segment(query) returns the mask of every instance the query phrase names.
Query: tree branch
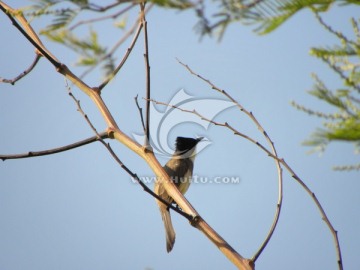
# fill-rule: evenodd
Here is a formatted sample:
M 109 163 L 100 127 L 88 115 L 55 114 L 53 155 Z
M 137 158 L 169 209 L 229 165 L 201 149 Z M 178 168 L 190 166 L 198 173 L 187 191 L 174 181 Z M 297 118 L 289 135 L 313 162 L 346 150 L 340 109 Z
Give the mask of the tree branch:
M 108 138 L 108 133 L 98 133 L 95 127 L 90 120 L 87 115 L 83 110 L 80 104 L 80 100 L 79 100 L 72 94 L 71 89 L 67 84 L 68 93 L 69 91 L 69 96 L 72 98 L 75 103 L 77 107 L 77 109 L 84 118 L 90 127 L 96 135 L 94 136 L 96 140 L 100 141 L 108 151 L 114 159 L 121 167 L 123 169 L 140 184 L 144 191 L 148 193 L 155 198 L 159 200 L 170 208 L 178 213 L 190 221 L 194 218 L 193 217 L 182 211 L 177 207 L 169 203 L 160 197 L 156 194 L 143 183 L 138 176 L 134 173 L 124 164 L 113 150 L 110 145 L 110 144 L 105 142 L 103 138 Z
M 134 33 L 137 28 L 139 24 L 140 17 L 139 17 L 132 26 L 119 40 L 111 49 L 107 54 L 101 57 L 98 61 L 98 63 L 99 63 L 112 56 L 119 47 Z M 96 66 L 92 66 L 80 75 L 80 79 L 84 77 L 93 70 Z M 147 12 L 151 9 L 152 5 L 151 5 L 146 9 L 146 13 Z
M 142 14 L 141 18 L 142 24 L 144 28 L 144 32 L 145 50 L 144 56 L 146 72 L 146 99 L 147 97 L 146 104 L 146 116 L 145 135 L 145 143 L 144 141 L 145 148 L 147 148 L 151 147 L 150 142 L 150 102 L 149 100 L 151 96 L 150 70 L 149 55 L 148 42 L 148 38 L 147 23 L 145 15 L 145 3 L 140 3 L 141 9 L 141 14 Z
M 253 262 L 244 258 L 239 254 L 214 230 L 203 220 L 197 212 L 181 193 L 177 188 L 156 158 L 152 151 L 143 147 L 136 142 L 120 130 L 116 122 L 100 95 L 100 91 L 96 88 L 92 88 L 87 85 L 83 81 L 70 71 L 68 67 L 60 62 L 48 52 L 27 21 L 23 18 L 22 24 L 25 29 L 21 28 L 11 14 L 16 14 L 16 10 L 13 10 L 2 2 L 0 2 L 0 9 L 7 15 L 20 31 L 41 53 L 47 59 L 55 66 L 57 71 L 63 75 L 81 90 L 89 96 L 101 113 L 108 127 L 108 136 L 115 139 L 143 158 L 148 165 L 152 169 L 156 176 L 161 178 L 164 187 L 166 191 L 174 200 L 179 207 L 186 213 L 193 218 L 191 224 L 197 228 L 205 234 L 221 251 L 231 262 L 239 268 L 246 270 L 253 269 Z M 30 36 L 27 32 L 31 32 Z
M 200 75 L 196 73 L 187 65 L 178 60 L 179 63 L 183 66 L 193 75 L 199 78 L 203 81 L 210 85 L 212 89 L 224 95 L 238 107 L 240 111 L 244 113 L 251 119 L 267 141 L 271 149 L 271 152 L 262 146 L 261 148 L 275 157 L 275 163 L 278 173 L 278 199 L 275 211 L 273 222 L 265 239 L 259 249 L 254 255 L 251 259 L 255 262 L 267 245 L 271 238 L 277 226 L 281 211 L 283 195 L 283 179 L 282 170 L 276 150 L 273 142 L 270 138 L 265 130 L 253 114 L 253 113 L 247 110 L 241 105 L 224 90 L 222 90 L 206 79 Z M 236 134 L 241 136 L 251 141 L 257 145 L 260 146 L 259 142 L 256 142 L 251 138 L 241 133 L 232 127 L 227 123 L 225 123 L 225 126 L 230 129 Z
M 138 95 L 136 95 L 135 99 L 134 97 L 136 105 L 138 109 L 141 121 L 142 126 L 143 128 L 144 134 L 146 134 L 146 129 L 143 116 L 142 109 L 139 104 L 138 101 Z
M 104 16 L 96 18 L 85 20 L 79 21 L 75 24 L 73 26 L 69 27 L 69 30 L 72 31 L 78 27 L 85 24 L 88 24 L 105 20 L 110 19 L 115 19 L 121 15 L 128 11 L 132 8 L 136 6 L 136 4 L 132 3 L 130 5 L 123 9 L 114 13 L 114 14 Z
M 104 12 L 117 6 L 127 2 L 133 2 L 130 0 L 117 0 L 117 1 L 111 4 L 109 4 L 106 6 L 100 6 L 96 4 L 91 3 L 84 8 L 82 9 L 86 9 L 97 12 Z
M 273 152 L 271 152 L 259 143 L 254 140 L 250 138 L 246 135 L 239 132 L 227 123 L 223 124 L 216 124 L 219 126 L 224 126 L 228 128 L 236 134 L 241 136 L 253 142 L 263 150 L 271 157 L 275 160 L 277 165 L 279 176 L 279 201 L 278 203 L 274 221 L 269 233 L 259 250 L 253 257 L 254 262 L 257 259 L 269 241 L 272 235 L 277 223 L 279 217 L 282 199 L 282 169 L 280 165 L 281 163 L 291 175 L 304 189 L 312 199 L 317 207 L 319 211 L 322 218 L 328 227 L 333 237 L 337 254 L 337 260 L 339 269 L 342 270 L 343 268 L 342 261 L 341 250 L 338 237 L 337 232 L 332 225 L 326 214 L 324 209 L 315 195 L 307 185 L 301 179 L 293 170 L 283 158 L 279 158 L 276 153 L 273 142 L 271 141 L 266 132 L 262 127 L 258 121 L 254 116 L 252 112 L 248 111 L 242 106 L 224 90 L 220 89 L 208 80 L 204 78 L 200 75 L 191 70 L 189 66 L 184 64 L 178 60 L 180 64 L 184 66 L 191 74 L 197 77 L 202 80 L 206 83 L 214 90 L 226 96 L 230 100 L 236 104 L 240 111 L 243 112 L 250 117 L 250 118 L 255 124 L 263 134 L 268 141 L 270 145 Z M 207 121 L 209 120 L 203 119 Z
M 29 67 L 24 71 L 20 74 L 14 78 L 12 79 L 8 79 L 0 78 L 0 82 L 7 83 L 11 83 L 9 84 L 13 85 L 18 81 L 24 77 L 32 71 L 33 69 L 37 64 L 41 57 L 41 55 L 37 54 L 36 55 L 33 61 Z
M 99 90 L 101 91 L 116 75 L 123 66 L 127 60 L 134 46 L 135 45 L 140 33 L 143 26 L 142 23 L 139 23 L 139 18 L 137 22 L 134 26 L 138 25 L 137 26 L 137 29 L 133 39 L 124 56 L 117 67 L 115 69 L 112 73 L 111 75 L 107 76 L 107 77 L 98 87 Z M 119 45 L 124 41 L 126 40 L 128 36 L 124 35 L 122 38 L 118 43 Z M 107 54 L 108 58 L 111 54 L 112 55 L 113 52 Z M 129 31 L 130 34 L 133 31 Z
M 70 150 L 95 142 L 99 140 L 98 136 L 93 136 L 88 138 L 68 145 L 56 148 L 40 151 L 30 151 L 26 153 L 21 154 L 7 155 L 0 155 L 0 159 L 4 161 L 8 159 L 17 159 L 35 157 L 49 155 L 58 153 Z M 105 139 L 109 137 L 108 136 L 107 132 L 102 132 L 98 134 L 101 139 Z

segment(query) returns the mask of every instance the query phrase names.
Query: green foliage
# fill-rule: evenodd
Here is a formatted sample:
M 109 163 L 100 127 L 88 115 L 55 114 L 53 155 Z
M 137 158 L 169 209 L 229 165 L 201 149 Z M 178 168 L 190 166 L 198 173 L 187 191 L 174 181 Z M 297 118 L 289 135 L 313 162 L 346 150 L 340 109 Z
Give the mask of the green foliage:
M 298 12 L 302 10 L 309 10 L 317 12 L 327 12 L 334 4 L 343 5 L 353 4 L 360 5 L 360 1 L 356 0 L 266 0 L 224 0 L 202 1 L 195 1 L 153 0 L 152 2 L 163 7 L 170 7 L 178 9 L 194 9 L 199 20 L 195 28 L 201 37 L 207 35 L 216 35 L 221 39 L 224 34 L 226 29 L 231 23 L 238 22 L 248 25 L 256 25 L 255 31 L 259 34 L 267 34 L 275 30 Z
M 239 22 L 246 24 L 258 25 L 254 30 L 259 34 L 267 34 L 273 31 L 289 19 L 295 14 L 302 10 L 306 9 L 318 12 L 325 12 L 336 3 L 343 4 L 360 4 L 360 1 L 344 0 L 339 1 L 331 0 L 216 0 L 212 2 L 215 8 L 211 8 L 210 2 L 201 1 L 196 7 L 196 13 L 199 19 L 197 26 L 197 29 L 201 36 L 216 33 L 221 38 L 225 31 L 225 30 L 230 23 Z M 211 15 L 207 14 L 207 9 L 216 10 Z
M 53 21 L 53 23 L 49 25 L 45 31 L 49 32 L 65 27 L 71 23 L 78 13 L 78 12 L 75 11 L 71 9 L 63 9 L 57 16 Z
M 313 11 L 320 24 L 329 32 L 339 39 L 339 45 L 312 48 L 309 54 L 325 62 L 343 82 L 344 87 L 340 89 L 330 89 L 314 74 L 315 85 L 309 93 L 313 96 L 327 103 L 334 109 L 334 113 L 326 113 L 307 108 L 294 102 L 292 103 L 297 109 L 324 119 L 323 127 L 318 129 L 305 144 L 314 147 L 314 149 L 323 151 L 330 142 L 337 141 L 354 142 L 356 151 L 360 151 L 360 47 L 360 31 L 356 19 L 351 20 L 355 37 L 351 40 L 340 32 L 334 30 L 322 21 L 320 14 L 327 11 L 336 5 L 360 5 L 360 0 L 219 0 L 207 1 L 153 0 L 147 5 L 154 4 L 162 8 L 170 8 L 180 10 L 193 10 L 198 18 L 198 22 L 195 28 L 201 37 L 215 34 L 220 40 L 230 23 L 239 22 L 246 25 L 255 25 L 255 31 L 259 34 L 267 34 L 272 32 L 296 14 L 303 10 Z M 115 1 L 108 5 L 99 5 L 83 0 L 37 0 L 35 4 L 23 11 L 34 18 L 46 16 L 51 17 L 52 21 L 41 33 L 52 41 L 62 44 L 80 55 L 76 64 L 88 68 L 85 73 L 99 65 L 104 69 L 106 76 L 111 76 L 115 68 L 115 60 L 114 54 L 124 39 L 121 39 L 110 49 L 100 44 L 98 33 L 90 29 L 87 37 L 81 39 L 75 30 L 82 26 L 108 19 L 114 20 L 134 6 L 137 1 Z M 99 17 L 84 21 L 79 18 L 83 11 L 103 14 Z M 123 19 L 113 25 L 117 29 L 126 30 L 127 20 Z M 360 170 L 360 164 L 337 167 L 338 170 L 353 169 Z
M 320 16 L 316 12 L 316 16 L 325 29 L 339 39 L 341 45 L 325 48 L 312 48 L 310 54 L 325 62 L 340 78 L 343 82 L 345 88 L 331 90 L 314 74 L 315 83 L 314 88 L 308 93 L 325 102 L 335 109 L 335 113 L 327 114 L 313 110 L 297 104 L 293 101 L 293 105 L 297 108 L 311 115 L 315 115 L 326 120 L 323 124 L 323 128 L 316 130 L 309 140 L 305 141 L 305 145 L 314 147 L 314 150 L 318 150 L 323 151 L 330 142 L 334 141 L 353 142 L 355 147 L 356 152 L 360 152 L 360 35 L 359 27 L 355 19 L 351 20 L 355 37 L 354 39 L 350 39 L 338 31 L 334 31 L 331 27 L 324 23 Z M 334 167 L 338 170 L 360 170 L 360 164 L 356 165 L 349 165 Z
M 54 42 L 60 43 L 66 46 L 76 52 L 80 55 L 80 57 L 76 64 L 84 66 L 95 65 L 98 63 L 98 59 L 101 59 L 106 53 L 106 49 L 99 44 L 98 39 L 97 32 L 90 30 L 89 37 L 81 39 L 75 35 L 70 31 L 66 29 L 62 29 L 54 31 L 56 29 L 48 30 L 48 29 L 40 33 L 44 35 Z
M 319 11 L 324 11 L 328 10 L 329 6 L 335 1 L 331 0 L 305 0 L 301 1 L 295 0 L 278 1 L 263 1 L 263 3 L 258 5 L 255 9 L 259 17 L 253 22 L 261 25 L 255 30 L 262 34 L 266 34 L 271 32 L 276 29 L 282 24 L 296 13 L 302 10 L 307 8 L 312 9 Z
M 180 0 L 152 0 L 151 2 L 162 7 L 178 9 L 182 10 L 194 7 L 196 5 L 190 1 Z
M 230 23 L 239 22 L 246 24 L 256 25 L 255 31 L 260 34 L 266 34 L 272 32 L 299 11 L 306 9 L 313 10 L 317 12 L 326 12 L 335 2 L 335 0 L 218 0 L 208 1 L 152 0 L 150 2 L 163 8 L 169 8 L 181 10 L 194 10 L 199 20 L 195 28 L 202 38 L 202 36 L 215 34 L 221 39 Z M 112 4 L 101 6 L 85 0 L 37 0 L 26 13 L 34 17 L 47 16 L 51 16 L 52 20 L 50 24 L 41 32 L 53 41 L 60 42 L 79 53 L 84 51 L 78 49 L 86 44 L 76 44 L 76 35 L 73 30 L 78 27 L 81 20 L 78 19 L 83 11 L 89 11 L 99 13 L 104 13 L 103 19 L 109 18 L 116 19 L 116 14 L 120 14 L 114 10 L 137 1 L 129 1 L 130 3 L 115 0 Z M 92 48 L 93 55 L 81 56 L 78 64 L 87 66 L 92 65 L 97 65 L 109 59 L 113 59 L 112 55 L 115 50 L 110 50 L 107 54 L 102 51 L 106 47 L 101 45 L 102 49 L 96 54 L 96 48 Z M 124 19 L 113 25 L 119 29 L 125 29 L 126 23 Z M 344 0 L 336 1 L 341 4 L 360 4 L 360 1 Z M 314 51 L 312 53 L 325 55 L 327 51 Z M 105 15 L 105 13 L 113 11 L 113 15 Z M 99 20 L 102 18 L 94 18 L 94 22 Z M 112 65 L 104 64 L 108 67 L 106 70 Z M 80 43 L 87 43 L 87 40 Z M 339 49 L 339 54 L 343 51 Z
M 109 19 L 108 15 L 91 20 L 85 21 L 78 19 L 83 11 L 89 11 L 99 13 L 105 13 L 106 11 L 115 9 L 123 3 L 116 2 L 108 6 L 101 6 L 89 3 L 87 0 L 37 0 L 35 4 L 25 9 L 26 15 L 35 18 L 46 16 L 50 17 L 51 21 L 40 33 L 52 41 L 64 45 L 79 55 L 76 65 L 80 66 L 87 67 L 88 71 L 101 64 L 106 76 L 110 75 L 114 69 L 114 59 L 112 55 L 115 51 L 114 47 L 110 50 L 101 44 L 99 40 L 98 33 L 90 28 L 87 37 L 81 38 L 76 30 L 82 26 L 90 26 L 94 22 Z M 118 29 L 124 30 L 126 27 L 126 20 L 122 19 L 118 23 L 112 24 Z M 122 13 L 121 10 L 115 12 L 110 18 L 114 20 Z

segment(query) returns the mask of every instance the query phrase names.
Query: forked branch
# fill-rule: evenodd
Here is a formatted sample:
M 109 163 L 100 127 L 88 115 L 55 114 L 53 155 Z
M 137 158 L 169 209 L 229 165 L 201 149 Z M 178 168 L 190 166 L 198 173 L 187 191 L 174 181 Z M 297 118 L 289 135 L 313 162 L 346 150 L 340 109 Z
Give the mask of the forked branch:
M 203 220 L 197 212 L 176 187 L 160 164 L 151 150 L 141 146 L 120 130 L 115 120 L 100 95 L 99 88 L 89 86 L 78 77 L 65 65 L 55 58 L 45 47 L 41 42 L 39 38 L 33 30 L 31 26 L 22 15 L 2 2 L 0 2 L 0 9 L 7 15 L 14 25 L 23 35 L 49 62 L 53 64 L 57 71 L 63 75 L 68 80 L 82 91 L 89 96 L 101 113 L 108 127 L 107 129 L 109 137 L 115 139 L 143 158 L 156 175 L 163 180 L 163 185 L 167 192 L 187 215 L 192 217 L 191 224 L 203 232 L 221 251 L 230 261 L 240 269 L 250 270 L 254 267 L 252 261 L 244 258 L 239 254 L 214 230 Z M 21 23 L 19 24 L 16 19 Z M 109 145 L 105 143 L 104 145 Z
M 120 166 L 123 169 L 134 179 L 138 182 L 143 189 L 152 196 L 167 205 L 167 206 L 187 219 L 191 222 L 192 218 L 193 217 L 182 211 L 177 207 L 172 204 L 167 203 L 164 199 L 160 197 L 155 193 L 147 186 L 143 183 L 136 173 L 132 172 L 121 160 L 111 147 L 110 144 L 105 142 L 103 138 L 110 138 L 107 132 L 102 133 L 98 133 L 95 127 L 87 115 L 83 110 L 80 104 L 80 100 L 75 97 L 71 91 L 71 88 L 67 85 L 68 92 L 70 97 L 72 98 L 75 103 L 80 114 L 81 114 L 92 130 L 96 135 L 94 136 L 96 140 L 100 141 L 103 145 L 108 151 L 114 159 Z

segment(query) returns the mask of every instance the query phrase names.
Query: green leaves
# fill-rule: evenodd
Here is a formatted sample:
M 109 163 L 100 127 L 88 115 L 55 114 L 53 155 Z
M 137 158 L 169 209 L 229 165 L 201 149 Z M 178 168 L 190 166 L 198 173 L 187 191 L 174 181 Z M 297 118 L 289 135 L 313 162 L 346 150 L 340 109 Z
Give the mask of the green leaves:
M 50 25 L 48 25 L 45 31 L 49 32 L 68 26 L 78 14 L 79 13 L 74 10 L 70 9 L 63 9 L 58 13 L 56 17 Z
M 258 15 L 258 19 L 253 22 L 261 25 L 255 30 L 260 34 L 268 34 L 276 29 L 296 13 L 303 9 L 307 8 L 316 10 L 321 11 L 326 11 L 334 0 L 293 0 L 279 1 L 276 0 L 272 1 L 263 1 L 255 7 L 255 11 Z
M 34 5 L 26 9 L 26 14 L 34 18 L 46 16 L 50 17 L 51 21 L 46 27 L 40 31 L 40 34 L 47 37 L 51 41 L 61 44 L 78 54 L 78 58 L 75 64 L 87 68 L 86 73 L 93 68 L 101 64 L 106 76 L 112 73 L 114 69 L 114 59 L 112 55 L 116 49 L 109 49 L 101 44 L 97 32 L 91 28 L 92 23 L 110 19 L 116 19 L 131 7 L 131 3 L 123 9 L 115 10 L 121 3 L 115 2 L 107 6 L 103 6 L 89 3 L 87 0 L 73 0 L 69 1 L 59 0 L 38 0 Z M 104 14 L 98 17 L 87 20 L 82 20 L 82 15 L 83 11 Z M 126 17 L 119 20 L 117 24 L 113 24 L 117 29 L 124 30 L 127 24 Z M 116 10 L 111 16 L 105 14 L 108 11 Z M 82 26 L 88 26 L 86 30 L 82 29 L 77 31 Z M 83 36 L 85 31 L 85 37 Z
M 336 111 L 327 114 L 309 109 L 294 102 L 291 104 L 298 109 L 311 115 L 315 115 L 324 119 L 323 127 L 316 130 L 309 139 L 304 142 L 304 145 L 311 146 L 316 151 L 324 151 L 329 143 L 335 141 L 350 142 L 354 143 L 356 153 L 360 151 L 360 57 L 360 31 L 356 20 L 352 18 L 351 23 L 353 27 L 355 38 L 351 39 L 347 37 L 342 33 L 333 29 L 323 21 L 319 14 L 315 13 L 320 24 L 329 32 L 339 39 L 341 45 L 329 46 L 325 48 L 322 47 L 312 48 L 310 54 L 320 59 L 326 63 L 343 82 L 344 88 L 335 89 L 330 89 L 314 74 L 315 85 L 309 93 L 319 99 L 330 105 Z M 360 170 L 360 164 L 334 167 L 338 170 Z
M 177 0 L 152 0 L 153 3 L 162 7 L 172 8 L 181 10 L 190 8 L 196 6 L 191 1 Z
M 318 12 L 326 12 L 333 4 L 341 2 L 346 3 L 353 2 L 350 0 L 337 1 L 333 0 L 257 0 L 237 0 L 216 0 L 212 2 L 214 6 L 213 8 L 209 2 L 202 2 L 195 7 L 196 12 L 199 19 L 197 27 L 198 32 L 202 35 L 216 33 L 221 37 L 227 27 L 230 23 L 239 22 L 245 24 L 256 25 L 255 32 L 262 35 L 271 33 L 279 27 L 294 15 L 300 11 L 306 9 Z M 208 15 L 207 10 L 216 10 L 210 15 Z M 165 3 L 169 1 L 161 1 Z
M 68 47 L 79 54 L 80 56 L 76 64 L 84 66 L 90 66 L 98 64 L 98 59 L 106 54 L 106 49 L 99 44 L 97 32 L 90 30 L 88 37 L 84 38 L 80 38 L 72 33 L 72 32 L 66 29 L 62 29 L 57 31 L 43 31 L 42 34 L 46 36 L 51 40 L 55 42 L 60 43 Z

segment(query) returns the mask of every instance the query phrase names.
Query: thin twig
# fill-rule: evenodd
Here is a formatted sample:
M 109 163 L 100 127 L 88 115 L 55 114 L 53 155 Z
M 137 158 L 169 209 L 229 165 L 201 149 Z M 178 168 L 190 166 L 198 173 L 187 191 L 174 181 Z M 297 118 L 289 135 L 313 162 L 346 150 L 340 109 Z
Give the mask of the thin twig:
M 132 177 L 139 183 L 144 190 L 146 192 L 153 196 L 155 198 L 159 200 L 163 203 L 168 207 L 175 211 L 190 221 L 194 218 L 190 215 L 182 211 L 177 207 L 169 203 L 160 197 L 156 194 L 143 183 L 138 176 L 129 169 L 120 159 L 116 154 L 111 147 L 109 143 L 107 143 L 102 139 L 101 134 L 98 133 L 95 127 L 90 120 L 87 115 L 83 110 L 80 104 L 80 101 L 72 94 L 71 89 L 67 84 L 67 87 L 69 95 L 73 100 L 76 103 L 77 109 L 84 118 L 90 127 L 96 135 L 96 139 L 102 143 L 109 152 L 111 155 L 120 166 Z
M 149 100 L 151 96 L 150 70 L 149 55 L 148 42 L 148 38 L 147 23 L 145 15 L 145 8 L 146 2 L 140 4 L 141 8 L 142 20 L 142 24 L 144 28 L 145 53 L 144 54 L 145 65 L 146 77 L 146 116 L 145 135 L 145 140 L 144 145 L 147 150 L 150 146 L 151 148 L 149 141 L 150 143 L 150 102 Z
M 255 262 L 267 245 L 271 238 L 277 226 L 281 211 L 283 196 L 283 179 L 282 170 L 276 150 L 273 142 L 270 138 L 265 130 L 253 114 L 252 112 L 246 109 L 224 90 L 220 89 L 207 79 L 196 73 L 187 65 L 178 60 L 179 63 L 183 66 L 193 75 L 199 78 L 211 86 L 212 89 L 224 95 L 238 107 L 240 111 L 246 114 L 254 123 L 259 130 L 263 135 L 267 141 L 272 151 L 266 151 L 271 153 L 271 155 L 275 157 L 275 163 L 278 173 L 278 199 L 274 216 L 273 222 L 265 239 L 262 244 L 258 250 L 251 259 Z M 237 130 L 236 133 L 240 133 Z M 236 131 L 233 129 L 234 133 Z M 258 142 L 255 143 L 258 144 Z
M 114 70 L 98 87 L 99 90 L 102 90 L 116 75 L 125 63 L 129 56 L 132 50 L 135 45 L 139 35 L 142 28 L 143 27 L 141 23 L 137 23 L 138 26 L 136 32 L 132 41 L 129 47 L 128 47 L 124 56 L 117 67 Z M 120 44 L 127 39 L 128 36 L 125 35 L 120 41 L 117 45 Z M 107 55 L 108 58 L 114 52 L 109 52 Z M 131 32 L 133 31 L 128 31 Z M 105 56 L 104 59 L 106 58 Z
M 331 63 L 328 58 L 323 56 L 319 56 L 320 59 L 322 60 L 340 76 L 345 82 L 351 86 L 359 93 L 360 93 L 360 85 L 359 85 L 355 82 L 342 71 L 341 68 L 337 67 L 335 64 Z
M 178 207 L 173 204 L 169 203 L 152 191 L 137 175 L 137 174 L 132 172 L 119 158 L 110 146 L 110 144 L 103 142 L 103 144 L 110 153 L 111 155 L 120 166 L 134 179 L 138 182 L 145 192 L 149 193 L 152 196 L 163 203 L 168 207 L 184 217 L 190 222 L 194 219 L 193 218 L 192 216 L 184 212 Z
M 37 64 L 41 57 L 41 55 L 37 54 L 36 55 L 33 61 L 29 67 L 24 71 L 20 74 L 14 78 L 12 79 L 6 79 L 0 78 L 0 82 L 7 83 L 9 83 L 13 85 L 18 81 L 24 77 L 32 71 L 33 69 Z
M 359 45 L 355 42 L 349 39 L 344 35 L 340 32 L 335 30 L 326 23 L 325 22 L 318 11 L 312 10 L 315 16 L 315 17 L 322 26 L 328 31 L 340 39 L 341 39 L 345 41 L 345 43 L 353 45 L 356 49 L 358 46 Z
M 98 87 L 101 91 L 107 83 L 108 84 L 111 80 L 117 73 L 122 67 L 124 65 L 132 50 L 140 33 L 142 26 L 141 22 L 140 24 L 141 17 L 138 17 L 138 18 L 133 25 L 122 37 L 113 47 L 108 53 L 99 59 L 99 63 L 112 56 L 119 47 L 136 31 L 136 33 L 122 60 L 120 62 L 118 66 L 113 72 L 112 74 L 108 76 L 106 80 L 100 85 Z M 81 78 L 82 78 L 90 72 L 96 67 L 92 65 L 92 67 L 85 71 L 80 77 Z M 145 14 L 146 13 L 151 9 L 153 5 L 149 5 L 149 7 L 145 10 Z
M 342 257 L 341 253 L 341 249 L 337 233 L 329 219 L 326 214 L 326 213 L 321 204 L 317 198 L 314 192 L 311 191 L 311 190 L 301 179 L 288 164 L 284 159 L 280 160 L 282 164 L 288 171 L 291 175 L 305 190 L 313 200 L 318 209 L 319 210 L 323 220 L 325 222 L 333 236 L 333 238 L 337 254 L 338 259 L 337 261 L 339 270 L 343 270 Z
M 28 153 L 9 155 L 0 155 L 0 159 L 4 161 L 8 159 L 17 159 L 35 157 L 49 155 L 58 153 L 66 151 L 92 143 L 98 141 L 98 136 L 93 136 L 88 138 L 68 145 L 52 149 L 45 150 L 39 151 L 29 151 Z M 99 135 L 101 139 L 105 139 L 109 137 L 107 132 L 100 132 Z
M 81 81 L 64 65 L 59 62 L 45 47 L 34 31 L 31 26 L 21 14 L 4 3 L 0 1 L 0 8 L 9 18 L 13 24 L 38 51 L 42 55 L 51 63 L 56 67 L 57 71 L 70 79 L 76 85 L 87 94 L 92 94 L 93 89 L 89 87 Z M 115 121 L 111 115 L 108 111 L 106 106 L 102 102 L 101 98 L 97 95 L 91 96 L 90 96 L 99 107 L 99 109 L 102 113 L 106 121 L 109 125 L 109 134 L 114 132 L 116 130 L 115 136 L 120 136 L 119 133 L 120 133 Z M 81 108 L 79 99 L 78 101 L 71 92 L 69 86 L 67 85 L 69 91 L 69 95 L 74 101 L 76 103 L 80 113 L 81 113 L 89 125 L 96 135 L 96 137 L 107 149 L 111 149 L 109 145 L 103 140 L 98 132 L 91 122 L 88 117 Z M 192 216 L 185 213 L 180 210 L 172 205 L 167 205 L 167 206 L 182 215 L 188 219 L 192 220 Z M 13 16 L 13 13 L 16 18 L 20 20 L 21 24 L 25 27 L 25 30 L 23 29 Z M 156 198 L 151 190 L 148 192 Z M 122 133 L 121 136 L 125 136 Z M 161 198 L 157 198 L 161 201 Z M 162 202 L 166 203 L 165 201 Z
M 83 92 L 88 95 L 95 104 L 101 113 L 108 127 L 109 137 L 113 138 L 122 143 L 141 157 L 146 161 L 157 176 L 162 177 L 164 186 L 167 192 L 181 208 L 192 217 L 191 224 L 201 231 L 228 259 L 240 269 L 253 269 L 254 265 L 250 260 L 243 257 L 238 253 L 212 228 L 200 216 L 197 212 L 176 187 L 168 175 L 158 161 L 152 151 L 148 151 L 120 130 L 115 120 L 100 95 L 100 92 L 95 89 L 90 87 L 81 80 L 76 75 L 71 72 L 67 66 L 61 63 L 47 50 L 29 24 L 26 19 L 16 14 L 16 10 L 12 9 L 0 1 L 0 9 L 11 16 L 18 18 L 20 17 L 21 23 L 28 35 L 25 35 L 34 46 L 41 52 L 45 52 L 44 57 L 55 66 L 57 71 L 79 88 Z
M 360 169 L 360 162 L 359 164 L 347 165 L 341 165 L 333 166 L 333 170 L 338 171 L 353 171 L 357 170 L 358 172 Z
M 341 40 L 343 40 L 346 44 L 350 44 L 356 49 L 358 48 L 358 44 L 355 42 L 349 39 L 344 35 L 340 32 L 335 30 L 327 24 L 324 21 L 320 15 L 317 11 L 313 10 L 315 17 L 322 26 L 328 31 L 334 35 Z M 330 66 L 329 67 L 333 69 L 346 83 L 350 85 L 356 90 L 360 93 L 360 86 L 355 82 L 348 76 L 342 72 L 342 70 L 330 61 L 329 61 L 327 57 L 322 56 L 318 57 Z
M 253 143 L 265 152 L 266 152 L 268 156 L 272 157 L 276 162 L 278 170 L 279 180 L 278 179 L 279 184 L 278 191 L 279 195 L 273 222 L 268 234 L 262 244 L 258 250 L 254 255 L 251 260 L 255 262 L 265 248 L 274 232 L 279 219 L 282 203 L 283 184 L 282 183 L 282 169 L 280 165 L 281 161 L 276 154 L 274 154 L 259 142 L 245 134 L 240 132 L 227 122 L 223 123 L 217 122 L 206 117 L 195 110 L 191 110 L 183 109 L 175 105 L 173 105 L 151 99 L 150 101 L 154 102 L 156 104 L 168 106 L 172 108 L 180 110 L 180 111 L 193 114 L 199 117 L 200 119 L 215 125 L 218 126 L 224 127 L 232 131 L 234 135 L 240 136 L 248 140 Z
M 263 146 L 254 140 L 232 128 L 229 124 L 225 123 L 224 125 L 234 132 L 243 137 L 249 139 L 257 145 L 267 153 L 271 157 L 275 159 L 277 163 L 279 163 L 284 166 L 294 179 L 302 186 L 312 199 L 317 207 L 319 211 L 322 218 L 328 227 L 334 239 L 337 255 L 337 259 L 339 269 L 342 270 L 343 268 L 342 261 L 341 250 L 338 237 L 337 232 L 332 225 L 326 214 L 324 209 L 315 195 L 307 185 L 301 179 L 293 170 L 283 158 L 279 158 L 276 153 L 273 142 L 270 139 L 267 134 L 258 121 L 254 116 L 252 112 L 248 111 L 242 106 L 233 98 L 225 91 L 220 89 L 209 81 L 198 74 L 194 72 L 186 65 L 179 61 L 179 63 L 185 67 L 189 72 L 202 80 L 212 87 L 212 89 L 217 91 L 223 94 L 237 105 L 240 110 L 249 116 L 251 120 L 255 122 L 256 126 L 258 127 L 269 142 L 272 149 L 273 153 L 272 153 Z M 272 227 L 267 237 L 257 253 L 253 257 L 253 262 L 257 259 L 269 241 L 277 223 L 280 211 L 281 206 L 282 188 L 282 176 L 281 178 L 282 171 L 281 166 L 277 165 L 279 172 L 279 194 L 280 204 L 278 203 L 274 222 Z
M 113 14 L 100 17 L 91 19 L 78 21 L 77 23 L 70 27 L 69 28 L 70 31 L 72 31 L 78 27 L 85 24 L 90 24 L 96 22 L 103 21 L 109 19 L 115 19 L 121 15 L 128 11 L 132 8 L 136 6 L 136 4 L 132 3 L 130 5 L 119 11 L 118 11 Z
M 113 8 L 126 2 L 130 2 L 130 0 L 126 1 L 121 0 L 117 0 L 117 1 L 113 3 L 106 6 L 101 6 L 91 3 L 83 9 L 86 9 L 97 12 L 101 12 L 101 13 Z
M 217 122 L 213 120 L 207 118 L 195 110 L 191 110 L 183 109 L 175 105 L 169 104 L 151 99 L 150 101 L 155 103 L 155 104 L 167 106 L 184 112 L 193 114 L 197 116 L 202 120 L 206 121 L 217 126 L 225 127 L 230 130 L 236 135 L 240 136 L 248 140 L 253 143 L 265 152 L 266 152 L 268 156 L 274 159 L 282 164 L 296 181 L 302 186 L 311 197 L 313 199 L 321 214 L 322 218 L 325 222 L 333 235 L 337 252 L 338 254 L 338 259 L 339 269 L 342 270 L 342 263 L 340 247 L 337 235 L 337 231 L 333 227 L 324 210 L 321 205 L 316 196 L 299 177 L 292 169 L 283 158 L 280 158 L 274 155 L 264 146 L 259 142 L 250 137 L 234 128 L 233 126 L 226 122 L 224 123 Z M 264 248 L 264 245 L 262 245 L 263 248 L 258 251 L 252 258 L 252 261 L 255 261 L 259 256 Z M 268 239 L 269 237 L 265 238 Z
M 139 104 L 138 101 L 138 95 L 135 96 L 137 97 L 134 97 L 136 105 L 138 109 L 140 115 L 142 127 L 143 127 L 144 134 L 146 134 L 146 130 L 145 126 L 144 121 L 142 110 L 142 109 Z

